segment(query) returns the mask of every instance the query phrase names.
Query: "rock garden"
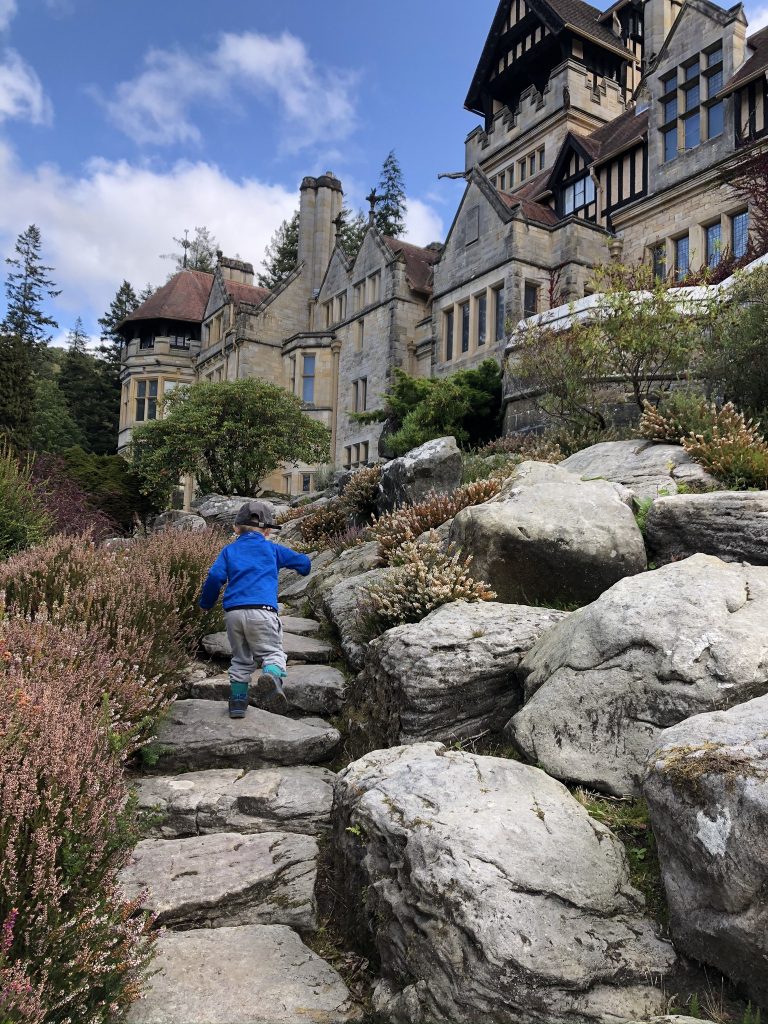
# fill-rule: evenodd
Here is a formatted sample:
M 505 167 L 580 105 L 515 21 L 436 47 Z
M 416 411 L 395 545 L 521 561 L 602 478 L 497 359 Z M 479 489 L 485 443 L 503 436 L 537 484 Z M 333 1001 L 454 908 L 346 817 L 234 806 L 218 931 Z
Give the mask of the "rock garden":
M 3 785 L 3 802 L 32 824 L 4 838 L 3 885 L 17 894 L 19 911 L 2 925 L 3 1021 L 44 1021 L 34 1008 L 59 998 L 62 1021 L 89 1021 L 84 978 L 103 978 L 99 999 L 132 1024 L 622 1024 L 702 1021 L 758 1024 L 768 996 L 768 490 L 731 491 L 680 446 L 649 438 L 599 443 L 566 459 L 534 438 L 467 479 L 467 459 L 447 436 L 385 464 L 342 475 L 326 493 L 283 507 L 280 542 L 311 554 L 310 577 L 283 572 L 280 589 L 290 711 L 283 717 L 252 707 L 240 722 L 226 716 L 228 645 L 219 613 L 196 611 L 194 597 L 233 517 L 233 503 L 214 496 L 191 516 L 168 516 L 157 534 L 114 551 L 82 541 L 50 541 L 0 565 L 7 610 L 0 624 L 0 656 L 6 669 L 2 736 L 29 730 Z M 95 662 L 111 696 L 72 697 L 85 665 Z M 22 919 L 30 937 L 25 964 L 4 959 Z M 68 886 L 53 886 L 55 843 L 67 844 Z

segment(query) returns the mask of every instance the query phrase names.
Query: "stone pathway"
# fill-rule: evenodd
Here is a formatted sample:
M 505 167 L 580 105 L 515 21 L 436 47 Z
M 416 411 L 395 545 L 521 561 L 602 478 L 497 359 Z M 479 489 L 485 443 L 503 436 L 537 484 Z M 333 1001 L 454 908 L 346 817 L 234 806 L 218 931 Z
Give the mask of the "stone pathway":
M 221 665 L 198 662 L 189 668 L 178 699 L 157 732 L 157 764 L 136 782 L 139 807 L 145 813 L 147 838 L 140 842 L 120 879 L 124 890 L 131 898 L 145 892 L 144 905 L 166 930 L 159 940 L 155 974 L 146 997 L 133 1006 L 128 1024 L 337 1024 L 363 1018 L 339 974 L 304 943 L 318 928 L 315 891 L 318 859 L 317 838 L 329 832 L 335 774 L 323 766 L 337 750 L 341 734 L 323 718 L 305 717 L 336 713 L 344 697 L 344 674 L 329 666 L 334 648 L 314 636 L 321 627 L 313 620 L 284 617 L 285 647 L 290 659 L 286 692 L 293 706 L 289 718 L 251 708 L 243 721 L 231 721 L 227 715 L 228 678 Z M 214 659 L 227 658 L 226 635 L 207 637 L 203 648 Z

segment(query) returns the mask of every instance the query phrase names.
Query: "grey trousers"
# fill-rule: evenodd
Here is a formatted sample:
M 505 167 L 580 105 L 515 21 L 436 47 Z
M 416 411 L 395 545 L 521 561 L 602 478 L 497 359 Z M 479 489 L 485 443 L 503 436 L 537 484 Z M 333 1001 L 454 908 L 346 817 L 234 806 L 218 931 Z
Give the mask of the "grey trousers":
M 285 673 L 286 659 L 282 644 L 282 623 L 276 613 L 261 609 L 236 609 L 225 612 L 225 624 L 232 652 L 230 675 L 233 680 L 240 682 L 249 682 L 257 666 L 275 665 Z

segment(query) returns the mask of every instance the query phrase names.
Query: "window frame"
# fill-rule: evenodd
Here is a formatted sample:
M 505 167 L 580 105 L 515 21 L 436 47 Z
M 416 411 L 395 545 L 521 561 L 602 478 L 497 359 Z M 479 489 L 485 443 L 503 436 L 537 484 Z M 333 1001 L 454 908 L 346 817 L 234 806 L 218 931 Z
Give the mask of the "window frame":
M 311 405 L 315 404 L 315 385 L 317 366 L 316 353 L 302 353 L 301 393 L 301 397 L 303 404 Z M 309 361 L 311 361 L 311 373 L 307 373 L 307 366 Z M 310 387 L 311 397 L 307 398 L 307 387 L 309 383 Z
M 453 307 L 450 308 L 444 311 L 444 338 L 445 342 L 444 349 L 446 362 L 453 361 L 455 325 L 455 312 Z
M 540 284 L 533 281 L 525 280 L 523 287 L 523 317 L 526 319 L 539 313 L 540 288 Z M 532 294 L 533 298 L 533 308 L 531 308 L 528 301 Z
M 462 356 L 466 354 L 470 351 L 471 331 L 471 312 L 469 299 L 459 304 L 461 324 L 461 337 L 460 350 Z

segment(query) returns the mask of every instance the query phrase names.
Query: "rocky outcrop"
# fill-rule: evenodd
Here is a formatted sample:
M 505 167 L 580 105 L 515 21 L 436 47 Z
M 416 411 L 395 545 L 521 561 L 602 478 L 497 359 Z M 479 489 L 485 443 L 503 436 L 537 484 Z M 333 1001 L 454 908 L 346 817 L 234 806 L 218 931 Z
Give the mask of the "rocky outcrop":
M 658 988 L 676 961 L 671 945 L 658 939 L 642 912 L 642 896 L 631 886 L 624 848 L 608 829 L 592 819 L 566 789 L 537 769 L 513 761 L 450 751 L 434 743 L 371 753 L 345 770 L 337 781 L 334 810 L 335 848 L 346 893 L 351 926 L 368 937 L 381 961 L 381 979 L 374 994 L 374 1006 L 391 1024 L 424 1024 L 444 1020 L 456 1024 L 562 1024 L 646 1019 L 665 1010 L 665 994 Z
M 153 838 L 174 839 L 220 832 L 237 832 L 243 835 L 276 831 L 316 835 L 329 828 L 335 774 L 324 768 L 303 766 L 267 768 L 246 772 L 236 769 L 205 770 L 177 775 L 139 778 L 135 785 L 138 807 L 147 822 L 145 833 Z
M 152 523 L 152 531 L 157 532 L 168 529 L 187 531 L 196 531 L 207 528 L 209 524 L 202 516 L 179 510 L 169 510 L 157 516 Z
M 371 586 L 381 584 L 395 572 L 393 568 L 377 568 L 348 579 L 341 579 L 331 588 L 325 590 L 322 599 L 322 611 L 337 630 L 342 650 L 350 666 L 357 671 L 363 666 L 367 644 L 361 640 L 359 634 L 360 618 L 359 611 Z
M 326 642 L 311 636 L 298 636 L 284 631 L 283 638 L 283 647 L 286 657 L 290 660 L 318 664 L 325 664 L 333 660 L 334 648 Z M 226 632 L 219 632 L 203 637 L 202 645 L 207 654 L 213 658 L 228 661 L 232 656 L 230 643 Z
M 210 494 L 195 499 L 192 504 L 192 511 L 205 520 L 208 525 L 214 525 L 224 527 L 232 526 L 239 510 L 246 503 L 254 499 L 253 497 L 231 496 L 216 494 Z M 283 503 L 270 502 L 273 506 L 277 516 L 289 506 Z
M 634 440 L 603 442 L 576 453 L 559 464 L 562 468 L 586 480 L 602 479 L 621 484 L 631 489 L 638 501 L 666 494 L 676 494 L 680 483 L 698 490 L 713 489 L 719 486 L 716 481 L 678 445 L 664 444 L 639 439 Z
M 337 557 L 333 551 L 327 550 L 311 556 L 312 567 L 310 576 L 302 576 L 293 570 L 284 569 L 279 572 L 279 587 L 281 600 L 292 605 L 305 599 L 310 582 L 314 581 L 322 570 L 331 563 L 335 561 Z M 283 539 L 281 534 L 280 543 Z
M 470 569 L 475 578 L 488 582 L 501 602 L 526 604 L 590 602 L 622 578 L 645 570 L 646 554 L 642 536 L 622 490 L 607 481 L 584 482 L 557 466 L 529 461 L 521 464 L 496 498 L 481 505 L 467 508 L 455 515 L 449 539 L 474 559 Z
M 383 746 L 428 739 L 449 742 L 493 730 L 498 731 L 522 702 L 523 682 L 518 670 L 521 660 L 543 633 L 567 616 L 565 612 L 503 604 L 457 602 L 440 607 L 418 623 L 403 625 L 390 630 L 369 645 L 364 673 L 354 690 L 363 695 L 363 704 L 357 717 L 363 717 L 368 734 Z
M 148 839 L 139 843 L 119 877 L 120 887 L 127 898 L 135 899 L 144 894 L 142 907 L 153 914 L 157 925 L 183 930 L 253 924 L 284 924 L 306 932 L 314 931 L 317 925 L 314 891 L 317 872 L 317 842 L 310 836 L 272 832 L 246 836 L 224 833 L 174 840 Z
M 323 612 L 323 600 L 325 595 L 341 582 L 357 577 L 382 566 L 378 542 L 374 541 L 345 550 L 326 563 L 317 572 L 313 569 L 306 595 L 317 612 Z
M 148 992 L 128 1013 L 127 1024 L 344 1024 L 362 1019 L 362 1012 L 351 1003 L 348 990 L 336 971 L 306 946 L 295 932 L 284 926 L 253 925 L 181 932 L 168 932 L 160 936 Z
M 257 768 L 273 765 L 296 765 L 321 763 L 332 756 L 340 740 L 340 732 L 321 720 L 294 720 L 252 708 L 243 720 L 234 722 L 228 718 L 226 704 L 207 700 L 175 701 L 159 727 L 154 748 L 158 756 L 157 770 L 195 770 L 217 768 Z
M 705 494 L 681 494 L 660 498 L 653 502 L 646 519 L 645 538 L 650 556 L 658 565 L 688 557 L 697 552 L 715 555 L 726 561 L 742 561 L 763 565 L 768 564 L 768 491 L 758 492 L 719 491 Z
M 328 665 L 290 664 L 283 686 L 292 710 L 311 715 L 331 715 L 337 713 L 343 702 L 346 691 L 346 681 L 342 672 Z M 211 675 L 206 671 L 189 674 L 182 682 L 179 691 L 179 699 L 192 699 L 222 701 L 229 700 L 230 684 L 228 672 Z M 255 703 L 255 692 L 251 690 L 251 704 Z
M 713 966 L 744 988 L 755 1004 L 768 1007 L 768 859 L 768 695 L 728 710 L 697 715 L 662 733 L 649 763 L 644 789 L 649 805 L 669 907 L 672 936 L 679 951 Z
M 621 582 L 591 605 L 576 612 L 546 633 L 523 661 L 527 702 L 508 726 L 509 735 L 530 759 L 554 776 L 620 795 L 639 794 L 646 758 L 663 730 L 703 711 L 729 706 L 768 693 L 768 568 L 727 563 L 708 555 L 700 555 Z
M 416 503 L 423 500 L 431 491 L 445 493 L 455 490 L 461 483 L 462 463 L 461 454 L 453 437 L 445 437 L 430 441 L 406 454 L 383 465 L 377 500 L 379 514 L 390 511 L 400 505 Z

